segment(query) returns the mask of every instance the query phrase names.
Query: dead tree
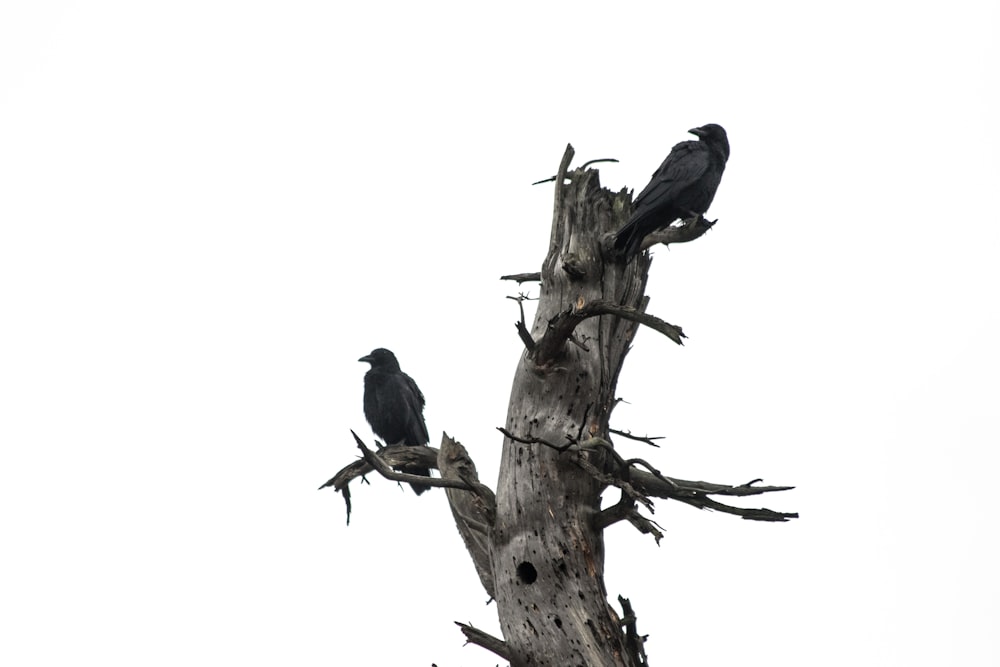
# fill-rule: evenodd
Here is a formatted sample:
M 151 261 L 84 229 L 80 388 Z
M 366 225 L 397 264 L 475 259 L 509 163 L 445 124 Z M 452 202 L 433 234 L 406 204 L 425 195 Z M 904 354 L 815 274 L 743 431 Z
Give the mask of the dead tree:
M 623 520 L 658 540 L 663 536 L 648 516 L 657 497 L 764 521 L 786 521 L 797 514 L 728 505 L 713 496 L 747 496 L 793 488 L 757 485 L 758 479 L 738 487 L 670 478 L 642 459 L 625 459 L 614 446 L 614 437 L 636 437 L 610 427 L 618 377 L 638 326 L 647 326 L 682 345 L 683 330 L 647 312 L 645 290 L 651 257 L 645 252 L 626 262 L 611 250 L 610 235 L 627 221 L 632 197 L 626 189 L 614 194 L 600 186 L 598 172 L 585 167 L 569 172 L 574 149 L 567 147 L 555 179 L 555 201 L 549 249 L 540 271 L 503 277 L 519 281 L 541 281 L 534 323 L 529 330 L 522 306 L 517 332 L 525 348 L 517 365 L 503 435 L 502 460 L 496 494 L 478 480 L 476 468 L 465 449 L 445 434 L 439 451 L 429 447 L 390 447 L 374 452 L 355 436 L 364 458 L 341 470 L 327 485 L 343 492 L 350 517 L 349 481 L 373 469 L 392 480 L 415 481 L 391 468 L 405 462 L 439 468 L 442 478 L 415 480 L 446 488 L 453 514 L 487 594 L 496 601 L 504 639 L 492 637 L 470 626 L 459 624 L 468 641 L 486 647 L 515 666 L 635 666 L 648 664 L 630 602 L 619 596 L 622 616 L 609 605 L 604 580 L 604 528 Z M 713 224 L 699 217 L 653 235 L 642 246 L 689 241 L 699 237 Z M 617 503 L 602 510 L 599 495 L 611 486 L 621 496 Z

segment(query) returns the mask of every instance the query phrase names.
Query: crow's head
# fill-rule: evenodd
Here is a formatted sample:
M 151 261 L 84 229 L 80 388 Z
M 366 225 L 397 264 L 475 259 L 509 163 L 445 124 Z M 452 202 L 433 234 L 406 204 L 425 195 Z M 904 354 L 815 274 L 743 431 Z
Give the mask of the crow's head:
M 729 145 L 727 135 L 725 129 L 721 126 L 717 124 L 708 124 L 689 130 L 688 132 L 698 137 L 703 141 L 719 148 L 724 154 L 727 160 L 729 156 Z
M 371 364 L 372 368 L 399 370 L 399 365 L 395 356 L 390 350 L 382 348 L 377 348 L 367 355 L 360 358 L 358 362 L 366 362 Z

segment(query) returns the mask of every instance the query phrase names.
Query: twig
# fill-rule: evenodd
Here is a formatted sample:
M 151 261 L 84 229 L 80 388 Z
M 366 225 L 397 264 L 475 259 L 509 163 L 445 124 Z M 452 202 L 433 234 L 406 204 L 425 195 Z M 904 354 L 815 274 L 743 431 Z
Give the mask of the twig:
M 587 425 L 587 418 L 589 415 L 590 411 L 593 407 L 593 403 L 588 403 L 585 409 L 580 423 L 580 427 L 575 437 L 575 441 L 578 442 L 582 439 L 584 431 Z
M 569 338 L 569 342 L 575 345 L 584 352 L 590 352 L 590 350 L 583 342 L 579 340 L 575 334 L 571 334 Z
M 532 436 L 523 437 L 519 437 L 502 427 L 497 427 L 497 430 L 510 439 L 523 444 L 542 444 L 560 452 L 564 452 L 575 444 L 572 440 L 565 445 L 556 445 L 546 440 Z
M 609 433 L 615 434 L 633 440 L 646 443 L 646 444 L 658 448 L 661 446 L 652 441 L 657 440 L 664 439 L 664 436 L 638 436 L 633 434 L 629 431 L 623 431 L 609 428 Z
M 586 162 L 577 169 L 581 171 L 593 164 L 600 163 L 618 163 L 620 160 L 613 158 L 604 158 L 600 159 L 595 159 Z M 555 181 L 559 176 L 555 175 L 532 183 L 532 186 L 544 183 Z
M 620 160 L 613 158 L 603 158 L 601 159 L 594 159 L 586 162 L 578 169 L 582 170 L 588 167 L 593 164 L 600 163 L 618 163 Z
M 455 622 L 461 629 L 467 640 L 467 643 L 478 645 L 490 651 L 505 660 L 510 660 L 510 655 L 506 643 L 502 640 L 474 627 L 470 624 L 466 624 L 459 622 Z

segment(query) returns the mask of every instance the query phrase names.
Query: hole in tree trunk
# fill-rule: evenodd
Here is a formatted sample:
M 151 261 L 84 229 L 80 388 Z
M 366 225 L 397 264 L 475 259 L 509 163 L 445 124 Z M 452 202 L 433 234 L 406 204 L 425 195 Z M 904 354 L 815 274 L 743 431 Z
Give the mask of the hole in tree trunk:
M 537 578 L 537 572 L 534 566 L 530 562 L 524 561 L 517 566 L 516 571 L 518 577 L 521 582 L 527 585 L 529 585 L 535 582 Z

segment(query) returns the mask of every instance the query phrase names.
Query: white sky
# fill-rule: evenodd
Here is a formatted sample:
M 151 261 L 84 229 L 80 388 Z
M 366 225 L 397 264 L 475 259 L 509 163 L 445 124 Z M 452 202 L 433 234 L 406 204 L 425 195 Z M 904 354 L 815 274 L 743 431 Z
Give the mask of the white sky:
M 739 484 L 753 478 L 800 487 L 763 504 L 803 514 L 791 525 L 762 525 L 662 502 L 655 517 L 668 531 L 661 547 L 621 525 L 608 533 L 608 593 L 632 598 L 653 664 L 832 665 L 994 665 L 1000 662 L 1000 582 L 996 492 L 1000 366 L 998 11 L 995 3 L 749 3 L 548 4 L 544 7 L 424 3 L 200 2 L 5 2 L 0 7 L 0 515 L 0 663 L 11 665 L 495 665 L 495 656 L 463 643 L 455 619 L 499 632 L 440 491 L 418 498 L 382 480 L 354 489 L 355 513 L 348 529 L 341 496 L 315 488 L 356 456 L 349 429 L 371 439 L 361 409 L 362 355 L 379 345 L 391 348 L 424 391 L 432 440 L 445 430 L 469 447 L 486 482 L 495 483 L 506 403 L 518 354 L 512 286 L 497 276 L 538 269 L 548 238 L 552 186 L 528 185 L 553 173 L 568 141 L 578 160 L 617 157 L 600 171 L 604 185 L 639 188 L 689 127 L 717 121 L 729 130 L 733 156 L 711 212 L 719 227 L 697 243 L 655 251 L 650 311 L 686 329 L 691 341 L 682 349 L 647 331 L 640 334 L 621 380 L 615 426 L 668 437 L 660 450 L 621 444 L 676 476 Z M 425 603 L 408 601 L 398 582 L 416 577 Z

